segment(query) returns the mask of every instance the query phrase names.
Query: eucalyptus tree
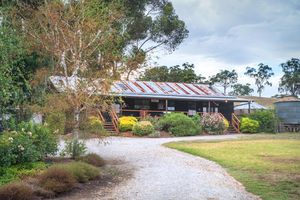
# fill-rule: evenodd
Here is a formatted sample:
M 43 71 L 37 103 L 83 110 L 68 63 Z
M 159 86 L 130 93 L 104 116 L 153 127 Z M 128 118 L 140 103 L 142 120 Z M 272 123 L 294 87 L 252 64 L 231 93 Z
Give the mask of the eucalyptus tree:
M 238 83 L 236 84 L 235 84 L 231 86 L 233 90 L 229 93 L 230 95 L 239 96 L 245 96 L 250 95 L 255 91 L 250 87 L 252 86 L 248 83 L 246 84 L 242 84 Z
M 227 89 L 232 85 L 236 83 L 238 79 L 238 75 L 236 71 L 234 70 L 231 71 L 227 70 L 221 70 L 220 72 L 210 78 L 210 81 L 212 84 L 216 84 L 222 86 L 224 90 L 224 94 L 227 94 Z
M 288 92 L 289 93 L 294 96 L 299 95 L 300 95 L 300 60 L 297 58 L 293 58 L 284 63 L 281 64 L 281 65 L 283 73 L 284 73 L 282 77 L 281 76 L 279 91 L 283 92 L 284 91 Z
M 262 93 L 266 85 L 271 86 L 272 86 L 272 84 L 269 80 L 274 74 L 271 67 L 262 63 L 261 63 L 259 64 L 258 65 L 258 69 L 256 69 L 252 67 L 247 67 L 246 70 L 245 75 L 247 75 L 255 79 L 255 84 L 257 87 L 257 91 L 259 95 L 260 98 Z

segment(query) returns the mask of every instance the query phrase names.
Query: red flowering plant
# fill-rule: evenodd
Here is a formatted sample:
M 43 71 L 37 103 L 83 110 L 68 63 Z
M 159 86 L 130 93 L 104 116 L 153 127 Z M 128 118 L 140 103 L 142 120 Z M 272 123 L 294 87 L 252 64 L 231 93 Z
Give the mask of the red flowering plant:
M 213 134 L 214 135 L 218 134 L 222 134 L 227 130 L 229 122 L 217 113 L 213 113 L 209 114 L 210 113 L 204 113 L 201 119 L 201 125 L 203 129 L 203 131 L 209 134 Z

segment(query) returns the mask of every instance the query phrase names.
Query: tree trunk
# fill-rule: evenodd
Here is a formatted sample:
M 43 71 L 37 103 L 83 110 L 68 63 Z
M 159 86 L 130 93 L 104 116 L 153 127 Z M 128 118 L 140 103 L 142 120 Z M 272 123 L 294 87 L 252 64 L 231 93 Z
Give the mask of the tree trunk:
M 75 122 L 73 131 L 74 137 L 74 139 L 79 139 L 79 131 L 80 115 L 80 109 L 79 107 L 75 107 L 74 112 L 74 122 Z

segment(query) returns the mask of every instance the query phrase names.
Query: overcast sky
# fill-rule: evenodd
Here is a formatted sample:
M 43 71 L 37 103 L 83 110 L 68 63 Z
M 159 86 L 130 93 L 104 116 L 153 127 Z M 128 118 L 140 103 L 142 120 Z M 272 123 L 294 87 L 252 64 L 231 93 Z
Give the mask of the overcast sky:
M 272 67 L 276 75 L 272 79 L 273 87 L 267 87 L 263 93 L 263 96 L 270 96 L 276 94 L 281 73 L 280 63 L 284 62 L 292 57 L 300 58 L 300 0 L 198 0 L 171 0 L 180 18 L 184 20 L 190 33 L 188 38 L 184 42 L 176 51 L 169 55 L 162 52 L 157 52 L 159 59 L 155 60 L 158 64 L 170 66 L 180 64 L 187 62 L 195 64 L 197 73 L 207 77 L 212 75 L 223 69 L 235 69 L 239 74 L 239 82 L 244 83 L 254 83 L 254 81 L 243 75 L 247 66 L 253 67 L 262 62 Z

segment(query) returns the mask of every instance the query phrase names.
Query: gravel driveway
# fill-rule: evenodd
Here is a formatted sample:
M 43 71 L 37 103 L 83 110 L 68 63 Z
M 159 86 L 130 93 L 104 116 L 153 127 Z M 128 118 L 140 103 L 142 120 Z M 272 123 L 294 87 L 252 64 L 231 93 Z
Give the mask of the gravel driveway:
M 222 167 L 215 163 L 199 157 L 194 156 L 171 149 L 162 146 L 163 143 L 174 141 L 191 140 L 203 140 L 230 139 L 240 137 L 237 135 L 227 135 L 223 136 L 202 136 L 182 138 L 119 138 L 117 137 L 109 138 L 107 145 L 101 144 L 94 140 L 89 140 L 87 143 L 89 151 L 97 153 L 103 157 L 108 159 L 112 159 L 122 161 L 119 167 L 126 170 L 131 170 L 133 173 L 132 177 L 125 181 L 120 183 L 117 187 L 111 189 L 108 195 L 102 196 L 100 193 L 88 199 L 99 199 L 114 200 L 208 200 L 255 199 L 259 198 L 245 191 L 244 187 L 227 173 Z

